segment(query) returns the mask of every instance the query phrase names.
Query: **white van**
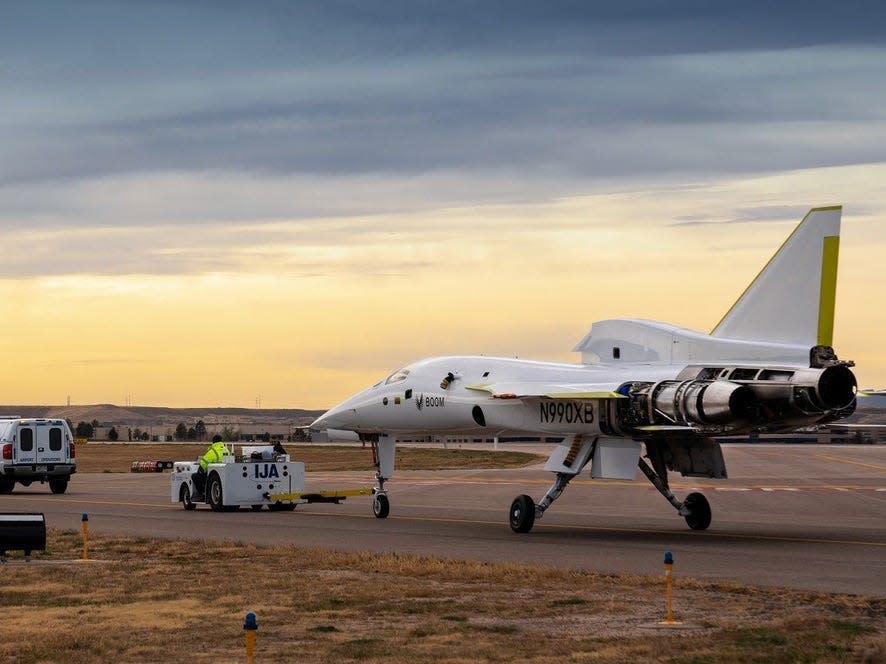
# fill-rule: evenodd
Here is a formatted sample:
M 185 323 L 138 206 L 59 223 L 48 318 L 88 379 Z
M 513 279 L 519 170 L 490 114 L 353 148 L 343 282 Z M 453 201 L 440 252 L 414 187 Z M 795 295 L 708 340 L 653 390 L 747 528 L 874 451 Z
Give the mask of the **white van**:
M 71 474 L 76 473 L 75 450 L 72 432 L 66 421 L 61 419 L 5 417 L 0 415 L 0 494 L 7 494 L 12 491 L 16 482 L 26 486 L 35 481 L 48 482 L 53 494 L 65 493 Z

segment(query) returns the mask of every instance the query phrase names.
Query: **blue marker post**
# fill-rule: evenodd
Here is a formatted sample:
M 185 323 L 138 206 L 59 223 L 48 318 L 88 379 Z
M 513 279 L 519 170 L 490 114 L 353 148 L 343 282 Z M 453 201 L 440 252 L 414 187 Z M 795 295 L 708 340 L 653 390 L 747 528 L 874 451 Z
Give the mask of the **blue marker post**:
M 247 664 L 254 664 L 254 654 L 256 638 L 256 633 L 258 628 L 256 615 L 253 611 L 249 611 L 246 615 L 243 627 L 245 631 L 245 640 L 246 658 Z
M 82 556 L 82 560 L 88 560 L 88 545 L 89 523 L 89 518 L 87 513 L 83 513 L 81 518 L 82 524 L 82 537 L 83 541 Z

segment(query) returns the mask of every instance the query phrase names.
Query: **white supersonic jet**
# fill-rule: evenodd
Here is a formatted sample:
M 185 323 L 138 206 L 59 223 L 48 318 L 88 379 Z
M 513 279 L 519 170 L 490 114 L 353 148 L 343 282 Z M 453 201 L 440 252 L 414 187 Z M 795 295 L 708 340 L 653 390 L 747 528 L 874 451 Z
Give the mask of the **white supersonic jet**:
M 849 362 L 838 359 L 832 347 L 841 206 L 813 208 L 709 335 L 642 318 L 597 321 L 573 350 L 581 353 L 581 365 L 478 356 L 433 357 L 408 365 L 326 412 L 310 428 L 354 431 L 378 453 L 373 514 L 382 519 L 390 513 L 385 483 L 393 473 L 396 441 L 426 435 L 511 436 L 533 435 L 560 439 L 544 467 L 556 475 L 552 486 L 538 502 L 525 494 L 515 497 L 508 516 L 513 531 L 527 533 L 576 476 L 590 464 L 590 478 L 636 479 L 638 468 L 694 530 L 705 530 L 711 522 L 711 509 L 703 493 L 692 492 L 681 501 L 668 487 L 668 470 L 692 477 L 727 478 L 727 472 L 717 436 L 765 432 L 781 432 L 842 419 L 855 411 L 857 383 Z

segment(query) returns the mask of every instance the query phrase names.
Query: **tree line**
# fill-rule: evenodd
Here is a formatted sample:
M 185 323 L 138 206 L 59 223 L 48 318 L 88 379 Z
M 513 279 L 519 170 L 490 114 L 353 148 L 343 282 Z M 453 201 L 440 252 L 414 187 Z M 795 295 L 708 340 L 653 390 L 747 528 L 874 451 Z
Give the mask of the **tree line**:
M 205 422 L 201 419 L 190 426 L 184 422 L 179 422 L 174 431 L 173 437 L 177 441 L 193 441 L 202 442 L 207 440 L 207 428 Z M 138 428 L 127 428 L 124 434 L 118 431 L 116 427 L 111 427 L 107 434 L 108 440 L 115 442 L 125 436 L 128 441 L 149 441 L 151 437 L 149 432 Z M 90 422 L 82 421 L 75 426 L 68 420 L 69 425 L 77 438 L 90 439 L 94 438 L 96 430 L 100 425 L 96 419 Z M 241 431 L 225 426 L 220 433 L 224 441 L 238 441 L 241 437 Z M 296 441 L 310 441 L 310 436 L 302 429 L 297 429 L 293 432 L 292 439 Z M 270 442 L 271 438 L 270 433 L 266 432 L 256 437 L 265 442 Z
M 179 441 L 205 441 L 207 434 L 205 422 L 201 419 L 190 427 L 184 422 L 180 422 L 175 429 L 174 438 Z M 100 423 L 96 420 L 90 422 L 82 421 L 75 426 L 68 420 L 69 425 L 77 438 L 93 439 L 96 431 Z M 129 441 L 150 441 L 150 432 L 137 428 L 127 428 L 126 436 Z M 113 441 L 120 440 L 121 434 L 113 425 L 108 432 L 108 440 Z

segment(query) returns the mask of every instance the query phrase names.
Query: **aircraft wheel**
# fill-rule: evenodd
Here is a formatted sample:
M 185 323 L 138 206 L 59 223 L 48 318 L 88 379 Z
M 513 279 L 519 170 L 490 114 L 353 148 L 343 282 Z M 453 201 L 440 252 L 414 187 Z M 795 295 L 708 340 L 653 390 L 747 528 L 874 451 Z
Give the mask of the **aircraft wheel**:
M 533 499 L 529 496 L 524 494 L 515 498 L 511 505 L 509 517 L 510 527 L 514 532 L 523 533 L 528 533 L 532 528 L 534 524 L 536 513 L 536 507 Z
M 61 477 L 63 478 L 51 479 L 49 481 L 49 485 L 50 489 L 53 494 L 64 494 L 67 488 L 68 484 L 68 477 Z
M 215 472 L 207 479 L 206 494 L 208 503 L 212 511 L 218 512 L 227 511 L 223 503 L 223 491 L 220 478 Z
M 182 505 L 185 510 L 190 511 L 195 510 L 197 506 L 195 502 L 193 501 L 189 487 L 186 483 L 182 485 L 180 491 L 180 501 Z
M 385 494 L 380 493 L 375 495 L 372 505 L 372 510 L 375 517 L 381 519 L 387 518 L 389 514 L 390 508 L 389 500 Z
M 688 508 L 689 513 L 685 518 L 688 526 L 694 530 L 704 530 L 708 528 L 711 522 L 711 509 L 708 501 L 704 495 L 697 492 L 692 492 L 685 498 L 684 505 Z

